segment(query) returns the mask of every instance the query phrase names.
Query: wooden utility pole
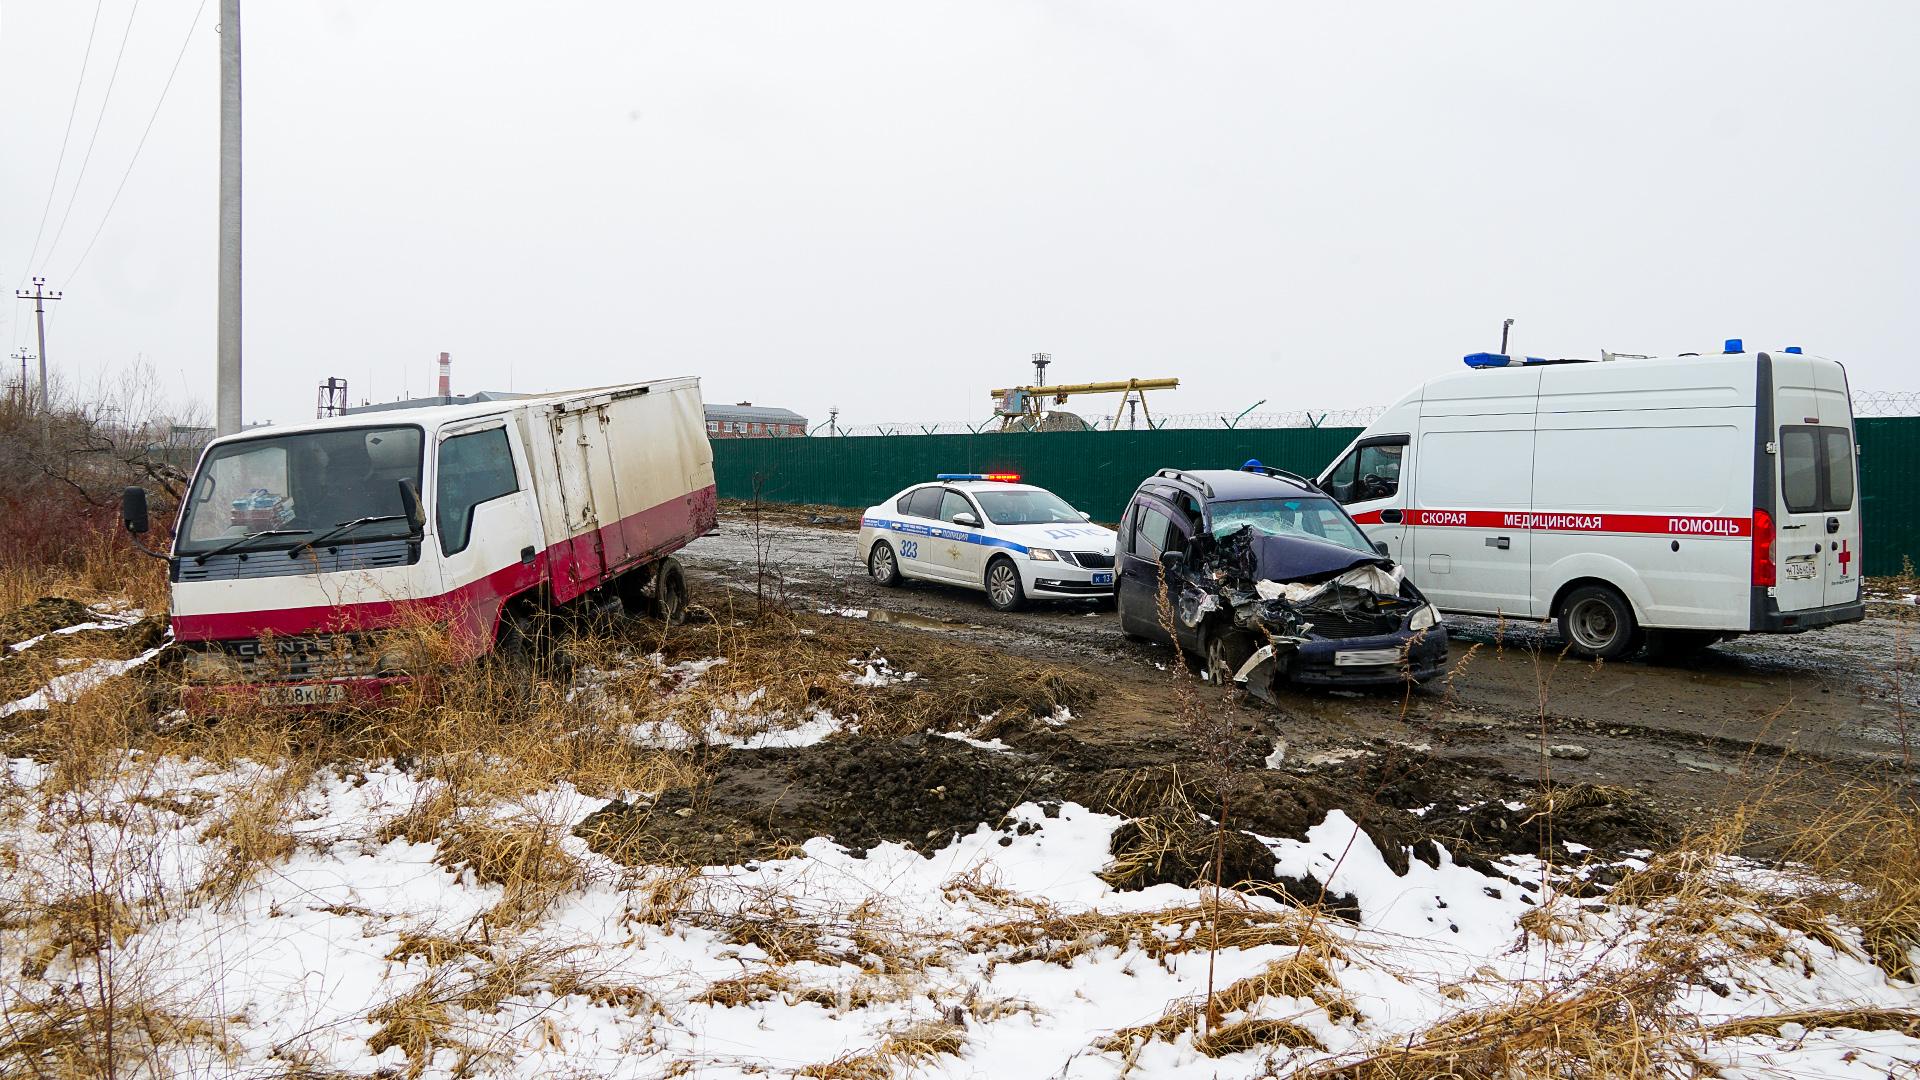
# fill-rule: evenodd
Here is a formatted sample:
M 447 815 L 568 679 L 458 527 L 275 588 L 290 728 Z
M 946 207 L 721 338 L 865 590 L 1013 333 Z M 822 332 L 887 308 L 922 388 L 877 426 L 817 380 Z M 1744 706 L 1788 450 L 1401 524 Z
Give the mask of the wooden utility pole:
M 41 428 L 41 450 L 50 451 L 50 397 L 46 356 L 45 301 L 62 299 L 61 292 L 45 290 L 45 278 L 33 277 L 33 291 L 16 290 L 17 298 L 34 299 L 38 341 L 38 349 Z M 23 394 L 25 373 L 23 368 Z

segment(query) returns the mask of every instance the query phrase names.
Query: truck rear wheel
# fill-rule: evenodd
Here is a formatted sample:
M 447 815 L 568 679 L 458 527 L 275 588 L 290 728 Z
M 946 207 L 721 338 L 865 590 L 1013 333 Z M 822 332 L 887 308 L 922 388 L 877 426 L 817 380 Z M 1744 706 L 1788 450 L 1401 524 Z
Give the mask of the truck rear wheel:
M 1559 615 L 1560 633 L 1570 652 L 1585 659 L 1613 660 L 1625 658 L 1640 646 L 1640 632 L 1630 604 L 1614 589 L 1601 585 L 1587 585 L 1576 589 L 1566 597 Z
M 670 556 L 660 560 L 655 572 L 652 595 L 649 599 L 649 614 L 666 624 L 675 625 L 684 622 L 689 604 L 683 568 L 676 558 Z

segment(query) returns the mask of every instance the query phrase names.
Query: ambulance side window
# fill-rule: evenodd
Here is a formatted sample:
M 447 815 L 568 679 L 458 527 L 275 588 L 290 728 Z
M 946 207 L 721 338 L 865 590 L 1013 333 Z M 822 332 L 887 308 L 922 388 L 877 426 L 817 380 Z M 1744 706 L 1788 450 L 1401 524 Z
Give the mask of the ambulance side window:
M 1397 494 L 1402 462 L 1408 439 L 1403 436 L 1371 441 L 1357 447 L 1328 473 L 1328 490 L 1336 501 L 1343 504 L 1389 498 Z

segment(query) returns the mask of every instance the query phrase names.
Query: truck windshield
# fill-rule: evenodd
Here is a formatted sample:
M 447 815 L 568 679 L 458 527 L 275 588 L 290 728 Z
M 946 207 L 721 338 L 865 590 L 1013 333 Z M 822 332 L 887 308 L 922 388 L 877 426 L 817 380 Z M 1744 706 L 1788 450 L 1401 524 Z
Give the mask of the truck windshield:
M 1066 523 L 1082 523 L 1084 519 L 1070 506 L 1050 492 L 1037 490 L 985 491 L 977 489 L 972 493 L 993 523 L 1004 525 L 1020 525 Z
M 1299 497 L 1214 502 L 1210 507 L 1213 534 L 1220 538 L 1248 524 L 1260 531 L 1279 536 L 1305 536 L 1334 543 L 1371 554 L 1376 550 L 1334 501 L 1323 497 Z
M 420 489 L 423 434 L 415 425 L 348 428 L 255 438 L 219 446 L 206 455 L 191 489 L 176 550 L 183 555 L 209 552 L 249 534 L 278 529 L 275 535 L 246 546 L 245 550 L 287 549 L 360 518 L 389 518 L 368 523 L 338 537 L 341 544 L 396 538 L 412 533 L 399 483 L 405 480 Z

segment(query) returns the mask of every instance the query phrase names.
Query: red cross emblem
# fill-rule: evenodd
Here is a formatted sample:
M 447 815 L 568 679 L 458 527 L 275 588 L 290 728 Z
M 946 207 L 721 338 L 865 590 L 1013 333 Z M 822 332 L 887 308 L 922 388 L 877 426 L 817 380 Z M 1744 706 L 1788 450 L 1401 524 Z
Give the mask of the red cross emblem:
M 1840 545 L 1838 553 L 1838 560 L 1841 570 L 1841 576 L 1844 577 L 1848 575 L 1848 566 L 1852 557 L 1847 545 L 1847 542 L 1843 540 Z

